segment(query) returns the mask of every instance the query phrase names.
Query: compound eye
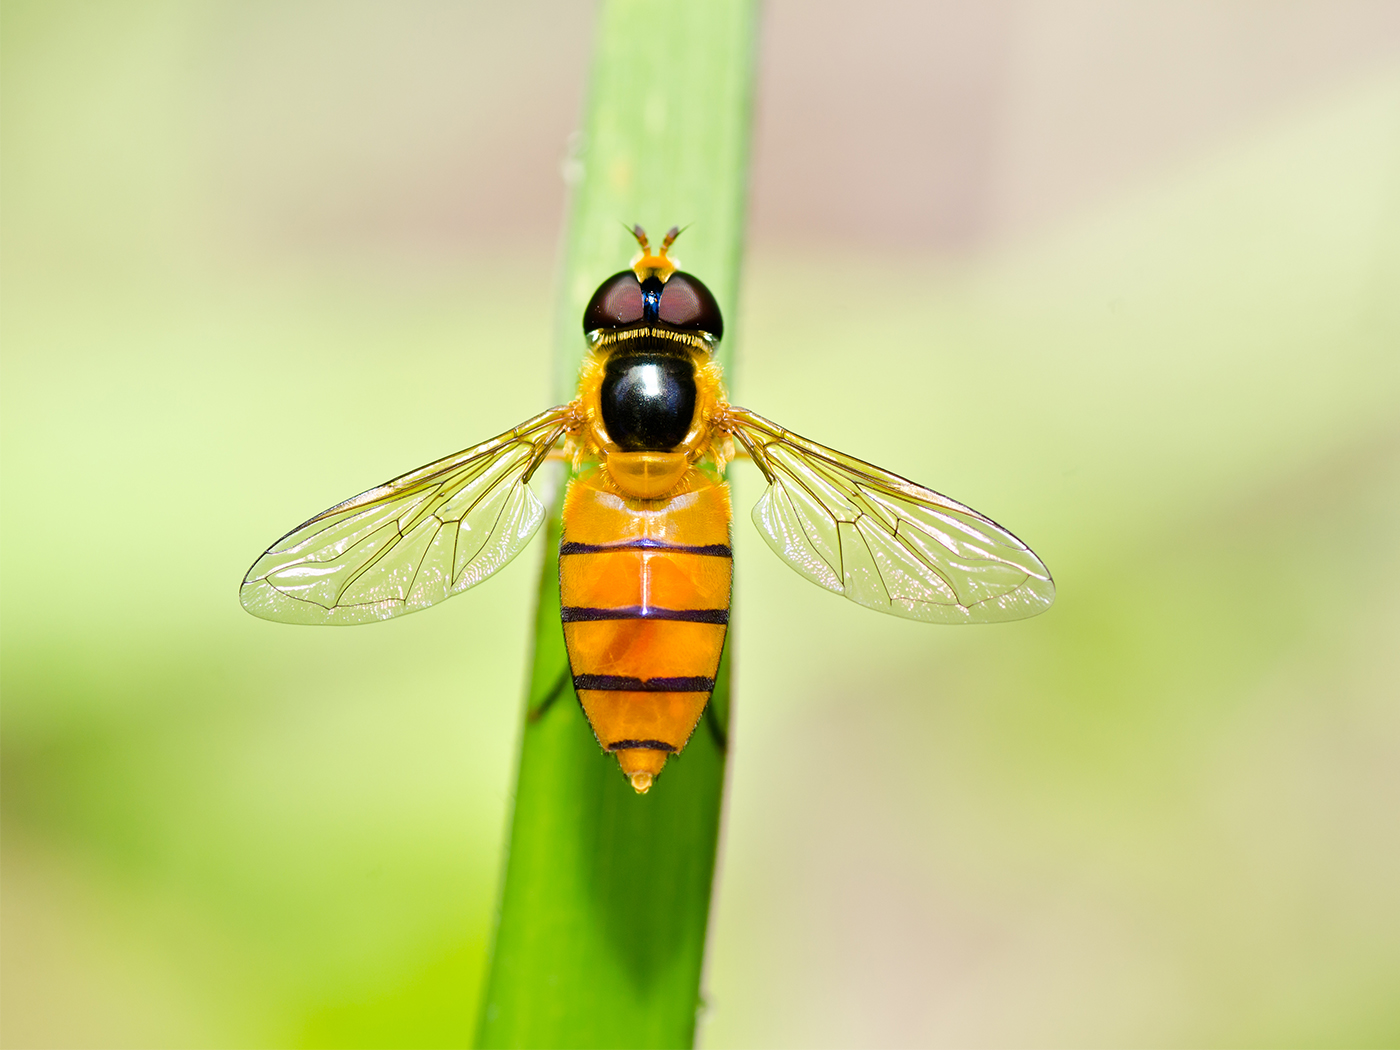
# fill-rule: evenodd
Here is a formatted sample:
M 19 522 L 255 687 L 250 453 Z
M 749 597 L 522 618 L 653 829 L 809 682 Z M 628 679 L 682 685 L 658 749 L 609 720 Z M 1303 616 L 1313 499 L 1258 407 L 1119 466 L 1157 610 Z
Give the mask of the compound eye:
M 583 328 L 586 333 L 607 328 L 618 328 L 638 323 L 643 319 L 644 309 L 641 285 L 633 272 L 629 270 L 617 273 L 603 282 L 594 294 L 585 311 L 583 319 Z
M 658 309 L 658 320 L 677 329 L 705 332 L 719 339 L 723 333 L 723 321 L 717 302 L 707 287 L 698 278 L 682 272 L 675 272 L 665 283 Z

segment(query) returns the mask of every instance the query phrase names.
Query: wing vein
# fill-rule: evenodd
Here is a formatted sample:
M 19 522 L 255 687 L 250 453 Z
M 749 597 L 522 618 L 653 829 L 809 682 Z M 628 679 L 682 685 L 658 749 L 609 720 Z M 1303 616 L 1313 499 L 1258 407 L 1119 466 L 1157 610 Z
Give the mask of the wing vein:
M 561 406 L 535 417 L 509 432 L 395 478 L 318 514 L 277 541 L 247 572 L 240 597 L 248 610 L 265 618 L 304 623 L 352 623 L 384 618 L 423 608 L 478 583 L 509 562 L 529 540 L 543 520 L 543 508 L 526 483 L 545 455 L 577 418 L 571 406 Z M 463 533 L 470 529 L 480 539 L 475 550 L 463 550 Z M 443 529 L 453 526 L 452 543 L 445 543 Z M 431 584 L 433 573 L 441 574 L 441 586 Z
M 771 548 L 797 572 L 859 604 L 911 619 L 948 622 L 984 622 L 1022 618 L 1043 611 L 1054 599 L 1053 581 L 1041 561 L 1015 536 L 978 512 L 899 476 L 789 432 L 745 409 L 728 407 L 719 424 L 746 448 L 770 486 L 754 510 L 753 520 Z

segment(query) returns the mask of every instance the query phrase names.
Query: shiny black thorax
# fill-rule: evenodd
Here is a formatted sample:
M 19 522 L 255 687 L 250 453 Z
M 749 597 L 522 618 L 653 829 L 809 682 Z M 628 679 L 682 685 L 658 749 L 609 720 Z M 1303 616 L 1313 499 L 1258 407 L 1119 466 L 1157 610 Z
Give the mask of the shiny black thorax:
M 654 276 L 641 280 L 629 269 L 614 275 L 601 284 L 585 310 L 583 328 L 591 337 L 615 340 L 606 362 L 600 392 L 602 421 L 609 438 L 625 452 L 671 452 L 680 447 L 693 424 L 697 405 L 696 368 L 691 350 L 700 338 L 710 342 L 697 344 L 711 347 L 723 334 L 723 322 L 717 302 L 701 280 L 677 270 L 665 282 Z
M 667 352 L 661 340 L 646 340 L 643 345 L 621 347 L 610 356 L 606 363 L 600 392 L 603 423 L 609 437 L 624 451 L 670 452 L 681 445 L 693 422 L 697 398 L 695 367 L 688 353 Z

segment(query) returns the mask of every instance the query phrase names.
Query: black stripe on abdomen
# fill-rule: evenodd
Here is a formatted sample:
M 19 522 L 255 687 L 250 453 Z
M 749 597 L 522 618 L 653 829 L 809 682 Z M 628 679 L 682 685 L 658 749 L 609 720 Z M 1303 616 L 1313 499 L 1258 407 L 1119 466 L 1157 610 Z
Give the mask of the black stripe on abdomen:
M 608 608 L 566 606 L 561 609 L 561 619 L 563 623 L 644 619 L 695 622 L 726 625 L 729 621 L 729 609 L 671 609 L 634 605 Z
M 590 544 L 568 541 L 560 544 L 560 556 L 634 550 L 653 550 L 709 556 L 732 558 L 732 548 L 726 544 L 694 545 L 677 544 L 655 539 L 644 538 L 615 544 Z
M 642 740 L 626 739 L 607 744 L 605 750 L 610 752 L 620 750 L 653 750 L 674 753 L 678 750 L 676 746 L 659 740 Z
M 640 679 L 636 677 L 616 675 L 578 674 L 574 676 L 575 690 L 621 691 L 636 692 L 712 692 L 714 688 L 714 678 L 701 676 Z

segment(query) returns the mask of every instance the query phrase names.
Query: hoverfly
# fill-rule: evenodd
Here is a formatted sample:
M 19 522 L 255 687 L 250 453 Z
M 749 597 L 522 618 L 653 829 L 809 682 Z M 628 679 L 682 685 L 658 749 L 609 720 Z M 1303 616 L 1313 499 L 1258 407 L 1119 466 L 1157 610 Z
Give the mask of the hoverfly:
M 641 250 L 630 267 L 603 281 L 583 313 L 588 348 L 575 400 L 538 415 L 506 433 L 413 471 L 332 507 L 281 537 L 252 565 L 240 588 L 246 610 L 265 619 L 304 624 L 354 624 L 415 612 L 484 581 L 523 549 L 544 520 L 544 508 L 527 483 L 546 458 L 566 458 L 574 469 L 564 497 L 559 567 L 563 629 L 574 688 L 601 747 L 614 755 L 637 793 L 645 793 L 671 754 L 683 750 L 712 693 L 729 620 L 732 574 L 730 494 L 724 473 L 739 447 L 760 469 L 769 486 L 752 511 L 753 522 L 774 552 L 806 579 L 871 609 L 926 622 L 971 623 L 1013 620 L 1041 613 L 1055 598 L 1051 575 L 1037 556 L 1012 534 L 972 509 L 884 470 L 791 433 L 751 411 L 728 404 L 715 351 L 724 330 L 720 309 L 707 287 L 668 258 L 677 228 L 653 251 L 641 226 L 633 229 Z

